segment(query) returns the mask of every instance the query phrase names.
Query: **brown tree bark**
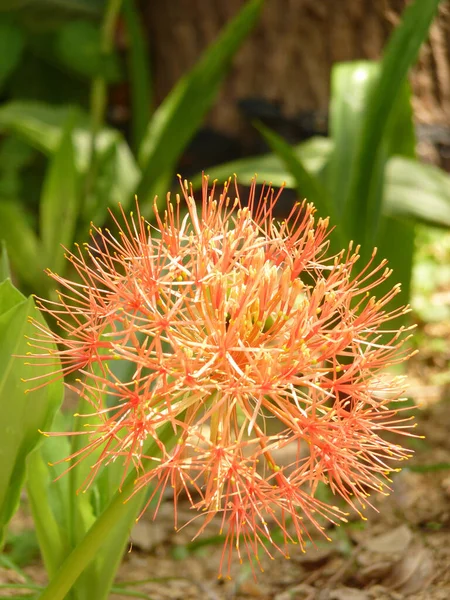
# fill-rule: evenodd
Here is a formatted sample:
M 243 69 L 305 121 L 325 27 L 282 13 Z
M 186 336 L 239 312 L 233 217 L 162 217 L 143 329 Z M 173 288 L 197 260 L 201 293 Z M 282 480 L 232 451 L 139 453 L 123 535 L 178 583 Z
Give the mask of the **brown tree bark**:
M 238 106 L 239 100 L 256 96 L 277 105 L 285 117 L 292 117 L 304 111 L 326 112 L 328 107 L 330 74 L 333 63 L 347 60 L 380 58 L 385 43 L 408 0 L 267 0 L 259 23 L 237 55 L 217 101 L 207 118 L 207 123 L 218 131 L 234 136 L 244 135 L 249 129 Z M 183 73 L 193 66 L 203 51 L 216 37 L 221 28 L 243 6 L 244 0 L 152 0 L 143 2 L 144 17 L 149 37 L 155 82 L 156 101 L 160 102 Z M 414 108 L 417 121 L 422 123 L 450 125 L 450 2 L 441 3 L 439 15 L 431 29 L 429 39 L 422 49 L 419 61 L 411 76 L 414 93 Z

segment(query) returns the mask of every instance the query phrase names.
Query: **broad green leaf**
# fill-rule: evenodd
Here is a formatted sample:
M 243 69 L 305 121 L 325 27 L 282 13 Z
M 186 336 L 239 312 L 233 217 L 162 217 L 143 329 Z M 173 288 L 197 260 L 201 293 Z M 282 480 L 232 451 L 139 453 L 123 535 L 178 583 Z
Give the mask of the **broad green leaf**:
M 0 283 L 6 279 L 11 279 L 11 274 L 8 255 L 6 244 L 4 240 L 1 240 L 0 247 Z
M 377 170 L 379 166 L 379 156 L 384 133 L 392 108 L 395 104 L 409 69 L 417 58 L 418 52 L 428 33 L 429 28 L 439 6 L 439 0 L 414 0 L 404 11 L 402 21 L 389 40 L 381 64 L 381 72 L 371 89 L 360 134 L 359 134 L 355 159 L 351 168 L 349 190 L 344 207 L 345 222 L 351 237 L 360 238 L 361 223 L 365 223 L 364 232 L 370 225 L 367 220 L 377 218 L 381 210 L 381 199 L 372 189 L 377 186 Z
M 389 160 L 386 171 L 385 204 L 385 212 L 391 215 L 417 220 L 444 227 L 450 227 L 450 176 L 440 169 L 432 165 L 422 164 L 415 160 L 396 156 Z
M 377 288 L 376 293 L 379 298 L 396 284 L 401 283 L 401 292 L 394 297 L 389 303 L 388 308 L 390 310 L 407 305 L 410 299 L 410 290 L 414 251 L 414 241 L 415 237 L 414 224 L 406 220 L 385 216 L 381 221 L 377 239 L 378 255 L 379 259 L 387 258 L 388 262 L 388 266 L 393 272 L 392 276 Z M 390 321 L 385 325 L 386 329 L 390 329 L 397 328 L 404 324 L 406 318 L 400 317 L 394 321 Z
M 342 218 L 339 228 L 347 235 L 348 239 L 355 238 L 362 244 L 361 250 L 364 261 L 368 260 L 374 246 L 378 246 L 378 255 L 380 259 L 387 258 L 394 272 L 392 278 L 381 286 L 377 291 L 380 296 L 388 292 L 394 283 L 401 282 L 402 290 L 391 303 L 390 308 L 394 309 L 408 303 L 414 244 L 414 234 L 413 225 L 393 218 L 386 213 L 386 208 L 383 203 L 386 187 L 386 169 L 390 156 L 394 153 L 414 156 L 415 139 L 410 102 L 410 93 L 407 84 L 402 84 L 386 123 L 375 161 L 371 166 L 372 182 L 366 196 L 359 199 L 358 211 L 354 218 L 358 234 L 347 227 L 346 218 Z M 330 161 L 325 170 L 327 185 L 332 192 L 342 216 L 345 213 L 343 204 L 351 186 L 350 175 L 357 158 L 358 145 L 371 92 L 380 72 L 380 64 L 364 61 L 359 62 L 339 64 L 333 69 L 330 129 L 333 137 L 334 150 L 331 154 Z
M 296 188 L 295 177 L 289 172 L 281 159 L 272 153 L 242 159 L 215 166 L 209 168 L 207 173 L 211 180 L 216 179 L 220 181 L 226 181 L 231 174 L 236 174 L 240 183 L 247 184 L 256 176 L 258 181 L 270 183 L 278 187 L 284 185 L 288 188 Z M 311 174 L 320 177 L 321 172 L 332 149 L 332 143 L 329 139 L 322 137 L 314 137 L 293 147 L 293 152 Z M 199 174 L 191 180 L 195 188 L 200 187 L 203 175 Z
M 355 158 L 356 147 L 370 86 L 379 72 L 379 66 L 374 62 L 362 61 L 339 63 L 333 66 L 331 77 L 331 94 L 329 127 L 333 148 L 325 172 L 325 183 L 334 201 L 337 213 L 342 214 L 344 207 L 344 202 L 349 190 L 351 168 Z
M 72 114 L 76 120 L 75 129 L 78 133 L 78 127 L 88 130 L 89 122 L 87 115 L 83 114 L 81 109 L 64 106 L 53 106 L 39 102 L 29 101 L 12 101 L 0 107 L 0 131 L 5 132 L 12 131 L 16 133 L 34 147 L 46 154 L 54 153 L 60 142 L 64 125 Z M 82 156 L 80 163 L 85 169 L 89 160 L 87 156 Z
M 35 329 L 28 320 L 32 315 L 43 323 L 43 319 L 36 310 L 32 299 L 21 296 L 13 287 L 9 280 L 5 280 L 0 286 L 0 304 L 6 307 L 12 304 L 11 300 L 15 295 L 16 303 L 0 315 L 0 406 L 2 417 L 0 424 L 0 457 L 2 467 L 0 471 L 0 541 L 3 537 L 5 526 L 16 510 L 25 476 L 26 457 L 41 439 L 40 429 L 44 430 L 49 428 L 55 412 L 62 400 L 63 389 L 61 381 L 56 381 L 27 394 L 31 384 L 23 381 L 36 376 L 36 367 L 29 364 L 18 356 L 25 356 L 29 348 L 25 336 L 33 336 Z M 45 383 L 45 375 L 51 372 L 51 367 L 40 367 L 41 383 Z
M 379 288 L 379 295 L 387 292 L 394 283 L 401 283 L 401 291 L 390 303 L 390 310 L 409 304 L 415 244 L 415 222 L 411 220 L 399 219 L 388 214 L 388 207 L 386 201 L 386 194 L 388 182 L 387 172 L 394 155 L 401 156 L 411 160 L 415 159 L 415 134 L 411 104 L 411 93 L 408 83 L 404 82 L 400 89 L 386 126 L 381 147 L 385 158 L 382 175 L 380 197 L 380 207 L 381 213 L 373 215 L 373 226 L 369 232 L 379 249 L 380 255 L 388 260 L 389 266 L 393 271 L 392 277 Z M 387 326 L 399 327 L 407 322 L 407 317 L 401 317 Z
M 122 0 L 122 12 L 128 36 L 129 46 L 127 58 L 130 77 L 132 113 L 132 128 L 133 150 L 137 153 L 149 122 L 152 108 L 152 76 L 148 56 L 148 50 L 139 12 L 135 0 Z
M 106 56 L 102 53 L 101 42 L 101 30 L 96 24 L 90 21 L 76 20 L 67 23 L 58 30 L 55 48 L 56 56 L 65 66 L 82 75 L 89 78 L 100 76 L 108 82 L 118 82 L 121 78 L 121 70 L 117 55 L 113 51 Z
M 380 65 L 369 60 L 347 63 L 340 63 L 333 68 L 332 77 L 332 89 L 330 127 L 333 145 L 333 150 L 325 170 L 325 181 L 334 199 L 339 213 L 343 214 L 345 198 L 348 194 L 350 185 L 350 175 L 357 156 L 358 143 L 371 90 L 380 73 Z M 372 165 L 372 183 L 367 196 L 359 198 L 359 208 L 354 218 L 358 225 L 358 241 L 364 244 L 363 250 L 370 254 L 375 243 L 380 222 L 381 215 L 378 209 L 382 204 L 384 184 L 384 171 L 387 160 L 392 153 L 414 155 L 415 138 L 411 112 L 409 87 L 403 83 L 394 106 L 387 121 L 379 151 L 376 158 L 376 164 Z M 352 232 L 347 228 L 345 218 L 343 224 L 350 239 Z
M 383 140 L 387 154 L 390 158 L 395 155 L 413 159 L 416 158 L 416 136 L 412 106 L 412 95 L 411 88 L 407 80 L 400 88 L 397 99 L 391 111 L 390 116 L 387 122 Z
M 54 271 L 61 273 L 65 264 L 63 247 L 70 248 L 73 241 L 79 207 L 79 201 L 78 176 L 75 165 L 72 138 L 72 120 L 69 118 L 58 148 L 51 159 L 41 194 L 40 211 L 40 233 L 45 256 L 45 264 Z
M 19 290 L 12 285 L 11 281 L 7 278 L 0 283 L 0 316 L 12 309 L 22 302 L 24 301 L 24 297 Z
M 77 107 L 59 107 L 31 101 L 14 101 L 0 107 L 0 131 L 13 131 L 34 147 L 48 155 L 54 154 L 61 143 L 64 127 L 68 120 L 73 117 L 74 123 L 72 135 L 75 163 L 78 170 L 83 174 L 88 170 L 91 158 L 91 149 L 92 137 L 88 115 Z M 131 199 L 140 176 L 139 170 L 129 147 L 119 132 L 105 127 L 96 136 L 96 150 L 100 173 L 105 167 L 106 157 L 110 156 L 112 161 L 110 171 L 112 193 L 108 200 L 110 205 L 114 205 L 120 201 L 126 206 Z M 87 215 L 88 222 L 92 219 L 92 215 Z
M 221 83 L 235 54 L 258 19 L 264 0 L 249 0 L 234 19 L 228 23 L 215 42 L 206 52 L 195 67 L 179 81 L 153 115 L 140 148 L 139 161 L 143 173 L 138 192 L 142 204 L 152 198 L 159 187 L 158 182 L 161 176 L 165 177 L 172 172 L 181 153 L 193 135 L 217 94 Z
M 25 217 L 24 211 L 19 202 L 15 200 L 0 198 L 0 238 L 4 239 L 8 248 L 12 265 L 22 280 L 32 287 L 35 291 L 39 291 L 40 293 L 48 288 L 48 279 L 44 273 L 44 265 L 42 261 L 42 249 L 39 240 Z
M 23 31 L 14 23 L 0 15 L 0 89 L 4 82 L 20 61 L 25 44 L 25 37 Z

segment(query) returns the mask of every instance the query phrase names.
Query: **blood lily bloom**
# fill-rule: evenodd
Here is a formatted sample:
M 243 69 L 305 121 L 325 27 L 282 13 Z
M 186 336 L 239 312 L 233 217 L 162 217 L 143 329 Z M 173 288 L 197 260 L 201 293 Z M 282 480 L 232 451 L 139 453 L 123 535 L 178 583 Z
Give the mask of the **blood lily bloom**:
M 35 322 L 34 363 L 54 364 L 54 378 L 79 371 L 78 392 L 86 402 L 85 425 L 86 444 L 73 458 L 73 464 L 88 457 L 92 464 L 88 486 L 101 468 L 116 460 L 123 460 L 124 472 L 137 469 L 135 490 L 151 485 L 157 507 L 167 486 L 173 487 L 177 527 L 177 501 L 182 493 L 200 517 L 199 534 L 217 516 L 226 540 L 221 569 L 228 571 L 233 549 L 241 559 L 277 549 L 287 556 L 289 541 L 303 545 L 313 526 L 325 535 L 325 522 L 337 523 L 345 518 L 340 509 L 317 497 L 320 482 L 359 511 L 372 491 L 384 489 L 393 462 L 408 458 L 409 452 L 395 442 L 384 439 L 383 432 L 406 433 L 413 425 L 389 404 L 401 398 L 404 380 L 386 374 L 386 368 L 407 358 L 404 330 L 389 332 L 389 323 L 407 309 L 388 310 L 388 303 L 399 291 L 398 285 L 377 300 L 371 293 L 391 275 L 384 260 L 376 265 L 375 252 L 367 265 L 357 270 L 358 247 L 327 258 L 329 220 L 314 218 L 315 207 L 305 202 L 296 204 L 288 218 L 280 224 L 272 216 L 278 197 L 271 188 L 264 188 L 258 198 L 253 184 L 246 206 L 241 201 L 236 187 L 233 198 L 229 181 L 220 192 L 204 178 L 201 203 L 197 204 L 187 182 L 161 215 L 155 201 L 152 225 L 138 213 L 115 221 L 118 233 L 93 227 L 90 243 L 67 256 L 78 275 L 73 281 L 48 273 L 59 284 L 58 301 L 39 301 L 40 308 L 56 320 L 61 335 Z M 273 539 L 270 526 L 282 528 L 283 543 Z M 167 428 L 172 431 L 173 444 L 165 444 Z M 152 440 L 157 451 L 148 455 L 148 440 Z M 59 343 L 56 355 L 49 350 L 54 342 Z M 282 449 L 291 459 L 279 461 Z M 153 459 L 148 470 L 145 459 Z

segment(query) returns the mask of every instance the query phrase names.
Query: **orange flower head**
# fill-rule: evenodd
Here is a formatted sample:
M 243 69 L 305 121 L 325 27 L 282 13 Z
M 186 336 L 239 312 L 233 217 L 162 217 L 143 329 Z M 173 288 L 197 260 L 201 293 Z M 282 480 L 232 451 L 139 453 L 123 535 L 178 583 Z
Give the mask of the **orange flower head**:
M 220 193 L 204 177 L 201 204 L 195 203 L 192 188 L 185 182 L 173 201 L 169 195 L 163 215 L 154 203 L 154 217 L 150 225 L 139 213 L 115 222 L 117 233 L 93 227 L 90 243 L 67 255 L 78 275 L 74 281 L 49 273 L 61 287 L 57 301 L 40 301 L 40 308 L 56 319 L 61 335 L 36 323 L 34 362 L 54 365 L 56 378 L 78 370 L 80 378 L 77 390 L 90 406 L 84 415 L 87 443 L 73 458 L 73 464 L 91 454 L 95 457 L 87 486 L 103 466 L 116 459 L 123 460 L 125 474 L 131 467 L 137 469 L 136 490 L 152 484 L 152 498 L 160 499 L 167 485 L 174 487 L 175 510 L 181 492 L 202 518 L 199 533 L 217 516 L 226 540 L 221 569 L 229 571 L 232 551 L 251 558 L 275 548 L 287 556 L 289 542 L 298 542 L 302 549 L 312 525 L 325 535 L 325 523 L 345 520 L 343 511 L 317 497 L 318 484 L 324 484 L 358 511 L 373 490 L 384 489 L 393 462 L 409 457 L 403 446 L 382 437 L 383 432 L 407 433 L 412 424 L 391 407 L 404 391 L 402 378 L 386 375 L 386 367 L 407 359 L 403 329 L 389 331 L 385 324 L 407 311 L 385 308 L 399 290 L 398 285 L 377 300 L 370 292 L 391 275 L 385 261 L 374 265 L 375 251 L 368 265 L 357 271 L 358 249 L 350 248 L 328 259 L 328 219 L 315 219 L 312 204 L 298 203 L 283 223 L 273 218 L 273 210 L 279 196 L 265 186 L 258 197 L 253 183 L 246 207 L 241 202 L 237 188 L 232 200 L 230 180 Z M 283 543 L 272 539 L 271 526 L 281 527 Z M 164 442 L 168 426 L 176 440 L 171 446 Z M 48 349 L 56 341 L 60 350 L 55 354 Z M 150 440 L 156 450 L 150 457 L 147 450 Z M 147 458 L 154 460 L 150 469 L 145 466 Z

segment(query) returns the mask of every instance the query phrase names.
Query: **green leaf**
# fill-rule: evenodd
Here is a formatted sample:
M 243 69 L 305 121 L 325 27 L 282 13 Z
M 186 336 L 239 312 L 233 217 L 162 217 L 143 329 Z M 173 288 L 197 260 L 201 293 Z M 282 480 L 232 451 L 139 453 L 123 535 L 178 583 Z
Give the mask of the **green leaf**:
M 135 488 L 136 473 L 132 471 L 128 475 L 121 489 L 116 492 L 107 507 L 97 519 L 81 542 L 71 553 L 64 562 L 58 572 L 41 595 L 41 600 L 63 600 L 86 567 L 99 556 L 101 550 L 105 544 L 109 545 L 114 529 L 118 526 L 124 526 L 122 516 L 128 514 L 129 508 L 128 504 Z M 158 435 L 159 440 L 169 452 L 176 442 L 177 436 L 170 424 L 163 425 Z M 158 446 L 152 438 L 144 446 L 142 455 L 155 457 L 160 456 Z M 155 465 L 155 459 L 143 458 L 142 469 L 150 470 Z M 146 494 L 146 489 L 140 489 L 136 495 L 136 502 L 139 497 L 144 501 Z M 99 600 L 104 600 L 102 595 Z M 85 598 L 91 598 L 91 594 Z
M 68 487 L 68 480 L 63 477 L 55 481 L 56 473 L 56 468 L 49 465 L 68 455 L 69 445 L 65 437 L 47 437 L 41 445 L 29 455 L 27 462 L 27 492 L 43 561 L 49 578 L 52 578 L 71 549 L 68 536 L 70 511 L 70 499 Z
M 450 227 L 450 176 L 440 169 L 432 165 L 422 164 L 415 160 L 397 156 L 390 159 L 387 165 L 385 195 L 384 201 L 386 213 L 394 216 L 417 220 L 443 227 Z
M 77 431 L 77 425 L 81 427 L 81 423 L 59 412 L 56 416 L 51 430 L 61 435 L 51 435 L 44 440 L 43 444 L 29 456 L 27 466 L 27 489 L 38 539 L 48 576 L 51 580 L 69 554 L 77 545 L 95 521 L 95 498 L 98 494 L 95 483 L 82 493 L 84 481 L 89 474 L 91 466 L 95 461 L 96 456 L 87 457 L 76 467 L 72 468 L 72 461 L 66 459 L 83 446 L 84 441 L 77 436 L 65 436 L 64 431 Z M 92 563 L 78 580 L 72 599 L 90 598 L 97 579 L 95 563 Z
M 83 448 L 86 442 L 83 436 L 50 436 L 28 459 L 28 472 L 27 481 L 29 497 L 34 519 L 37 524 L 37 534 L 48 574 L 50 580 L 70 553 L 74 549 L 109 503 L 123 480 L 123 464 L 119 459 L 105 467 L 84 493 L 77 493 L 83 488 L 101 449 L 83 458 L 80 464 L 66 472 L 72 463 L 64 459 Z M 130 531 L 141 508 L 143 499 L 141 494 L 129 501 L 122 517 L 111 532 L 102 550 L 77 581 L 74 591 L 74 599 L 93 598 L 102 600 L 107 598 L 129 537 Z M 70 423 L 59 414 L 52 425 L 55 432 L 80 431 L 85 422 L 82 418 Z M 114 374 L 122 380 L 133 370 L 133 365 L 125 361 L 118 361 L 111 366 Z M 89 423 L 93 426 L 96 418 L 91 416 Z M 83 413 L 85 409 L 82 404 L 77 411 Z
M 317 177 L 311 174 L 302 163 L 291 146 L 275 133 L 260 123 L 256 126 L 272 150 L 279 156 L 295 179 L 297 192 L 300 199 L 306 198 L 308 201 L 313 202 L 318 211 L 320 217 L 325 218 L 329 216 L 332 223 L 337 224 L 337 219 L 334 206 L 326 188 L 322 184 Z M 339 229 L 335 232 L 339 235 Z
M 91 78 L 98 76 L 109 82 L 118 82 L 121 78 L 121 70 L 117 55 L 113 52 L 106 56 L 102 53 L 101 42 L 101 32 L 98 26 L 90 21 L 77 20 L 69 22 L 58 30 L 55 49 L 56 55 L 65 66 L 86 77 Z
M 34 151 L 28 144 L 14 135 L 2 138 L 0 145 L 0 196 L 11 197 L 20 197 L 23 188 L 25 184 L 22 170 L 33 160 Z
M 8 255 L 6 244 L 4 240 L 1 240 L 0 247 L 0 283 L 6 279 L 11 278 L 11 274 Z
M 37 450 L 29 456 L 27 466 L 27 489 L 39 543 L 49 579 L 52 579 L 65 559 L 83 537 L 95 520 L 95 516 L 92 503 L 93 489 L 80 494 L 81 478 L 85 476 L 92 463 L 84 466 L 82 476 L 79 466 L 68 471 L 72 463 L 66 460 L 73 452 L 72 443 L 74 438 L 65 437 L 62 432 L 74 430 L 72 421 L 60 412 L 56 416 L 51 430 L 62 435 L 48 436 Z M 79 591 L 87 585 L 86 578 L 93 570 L 91 567 L 77 585 Z
M 152 79 L 150 65 L 148 59 L 148 51 L 145 34 L 142 27 L 140 15 L 137 9 L 135 0 L 122 0 L 122 13 L 124 18 L 129 44 L 128 61 L 130 77 L 132 113 L 132 131 L 133 147 L 136 153 L 139 148 L 150 118 L 152 103 Z
M 26 394 L 26 390 L 31 386 L 22 380 L 36 377 L 36 369 L 17 356 L 24 356 L 28 349 L 26 336 L 32 336 L 36 329 L 28 322 L 32 315 L 44 324 L 42 317 L 37 313 L 31 298 L 27 299 L 14 289 L 9 280 L 5 280 L 0 286 L 0 305 L 7 309 L 0 314 L 0 377 L 0 408 L 2 416 L 0 423 L 0 454 L 2 467 L 0 471 L 0 541 L 3 537 L 5 527 L 17 508 L 21 489 L 25 476 L 26 457 L 41 439 L 40 429 L 48 429 L 63 396 L 63 386 L 59 380 Z M 50 374 L 52 367 L 40 367 L 40 374 L 45 377 L 39 383 L 44 383 L 46 374 Z
M 11 73 L 19 63 L 25 46 L 25 37 L 22 30 L 8 19 L 1 17 L 0 20 L 0 88 Z
M 54 271 L 61 273 L 65 263 L 63 246 L 69 249 L 73 242 L 79 208 L 78 176 L 75 165 L 72 138 L 72 119 L 69 118 L 57 150 L 51 159 L 42 190 L 40 206 L 40 231 L 42 243 L 45 254 L 45 264 Z
M 236 174 L 240 183 L 247 184 L 256 176 L 259 181 L 269 182 L 278 187 L 284 184 L 288 188 L 294 189 L 296 185 L 295 177 L 287 169 L 283 161 L 272 153 L 237 160 L 208 168 L 208 177 L 222 181 L 226 181 L 231 174 Z M 322 137 L 314 137 L 292 148 L 295 155 L 309 172 L 319 178 L 329 155 L 332 150 L 332 144 L 329 139 Z M 200 173 L 191 180 L 196 189 L 201 186 L 202 177 Z
M 401 23 L 393 33 L 386 48 L 382 62 L 380 75 L 371 90 L 360 134 L 358 138 L 356 156 L 351 169 L 349 190 L 344 208 L 345 222 L 351 236 L 359 240 L 361 233 L 361 223 L 364 223 L 364 232 L 370 228 L 369 219 L 377 219 L 381 211 L 381 198 L 372 191 L 377 182 L 381 145 L 390 114 L 410 68 L 417 58 L 419 50 L 428 33 L 429 28 L 439 6 L 439 0 L 415 0 L 405 9 Z M 369 199 L 365 203 L 362 199 Z
M 142 180 L 138 189 L 138 195 L 143 203 L 153 198 L 158 187 L 158 180 L 172 172 L 181 153 L 188 143 L 207 111 L 211 106 L 233 57 L 258 19 L 264 0 L 249 0 L 234 19 L 228 23 L 215 42 L 206 52 L 195 67 L 179 81 L 153 115 L 140 148 L 139 161 L 143 173 Z
M 139 493 L 126 502 L 127 505 L 120 518 L 105 540 L 105 542 L 95 562 L 95 579 L 90 581 L 88 589 L 97 600 L 107 600 L 110 596 L 110 590 L 113 584 L 117 570 L 121 562 L 129 540 L 131 531 L 136 522 L 145 501 L 143 494 Z M 114 497 L 111 493 L 110 500 Z
M 19 304 L 24 301 L 24 297 L 18 289 L 14 287 L 10 280 L 5 280 L 0 283 L 0 316 L 2 315 Z
M 44 273 L 44 266 L 41 261 L 43 253 L 38 239 L 36 235 L 26 219 L 24 211 L 20 204 L 17 200 L 13 200 L 0 198 L 0 238 L 4 239 L 8 248 L 12 264 L 20 278 L 34 289 L 40 293 L 48 288 L 48 279 Z
M 410 302 L 410 292 L 415 246 L 415 222 L 411 220 L 401 219 L 389 214 L 386 199 L 386 195 L 388 182 L 387 173 L 393 155 L 400 155 L 410 159 L 415 164 L 420 165 L 415 159 L 415 148 L 416 142 L 411 103 L 411 89 L 406 81 L 401 87 L 385 128 L 382 145 L 384 157 L 383 171 L 380 183 L 381 213 L 378 217 L 378 225 L 374 224 L 369 234 L 373 236 L 383 258 L 387 258 L 390 267 L 393 271 L 393 277 L 381 285 L 378 291 L 379 296 L 389 291 L 394 283 L 401 283 L 401 291 L 392 300 L 390 304 L 390 310 L 404 306 Z M 403 316 L 390 323 L 388 327 L 401 327 L 409 318 Z M 377 219 L 376 213 L 372 221 Z
M 14 101 L 0 107 L 0 131 L 12 131 L 24 139 L 31 145 L 47 155 L 51 155 L 56 152 L 61 143 L 64 127 L 70 117 L 74 120 L 72 136 L 74 151 L 75 165 L 81 174 L 85 174 L 88 170 L 91 158 L 91 147 L 92 137 L 88 115 L 77 107 L 59 107 L 31 101 Z M 122 202 L 126 208 L 131 199 L 140 176 L 139 170 L 128 145 L 118 131 L 108 128 L 103 128 L 96 136 L 96 150 L 100 174 L 102 169 L 109 169 L 110 177 L 111 195 L 106 199 L 101 200 L 110 206 Z M 94 216 L 89 211 L 85 216 L 88 223 Z M 112 162 L 110 167 L 105 164 L 109 156 Z
M 12 131 L 16 133 L 34 147 L 47 154 L 55 152 L 60 142 L 64 125 L 71 116 L 76 119 L 75 131 L 79 128 L 89 130 L 89 120 L 87 115 L 79 108 L 63 106 L 52 106 L 44 103 L 32 101 L 12 101 L 0 107 L 0 131 L 5 132 Z M 83 156 L 81 163 L 85 169 L 89 160 L 89 156 Z
M 338 63 L 332 67 L 331 79 L 330 120 L 329 118 L 330 136 L 333 144 L 333 148 L 326 168 L 325 183 L 334 201 L 337 213 L 342 214 L 350 183 L 350 174 L 355 157 L 355 153 L 369 90 L 379 72 L 379 66 L 376 62 L 364 61 Z

